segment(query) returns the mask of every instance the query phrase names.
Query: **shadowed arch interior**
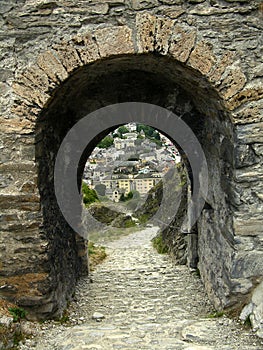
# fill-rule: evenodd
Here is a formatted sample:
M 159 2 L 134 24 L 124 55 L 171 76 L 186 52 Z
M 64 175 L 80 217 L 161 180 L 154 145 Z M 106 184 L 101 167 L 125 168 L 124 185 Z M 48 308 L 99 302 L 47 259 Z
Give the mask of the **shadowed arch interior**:
M 38 182 L 43 212 L 43 231 L 50 243 L 48 269 L 54 285 L 50 286 L 54 290 L 62 290 L 65 301 L 72 292 L 76 279 L 81 273 L 87 273 L 87 264 L 85 250 L 85 243 L 82 238 L 75 234 L 64 219 L 58 207 L 54 193 L 54 184 L 53 180 L 55 159 L 60 145 L 69 130 L 78 120 L 101 107 L 122 102 L 144 102 L 154 104 L 169 109 L 185 121 L 196 135 L 204 151 L 208 162 L 210 182 L 207 201 L 211 220 L 208 226 L 200 220 L 198 231 L 201 238 L 209 234 L 209 230 L 220 230 L 221 226 L 228 227 L 229 208 L 225 190 L 228 183 L 224 181 L 225 169 L 231 169 L 231 158 L 223 159 L 225 153 L 221 154 L 221 140 L 231 139 L 232 135 L 228 132 L 230 122 L 224 114 L 218 95 L 201 74 L 189 67 L 165 57 L 150 54 L 119 57 L 106 60 L 102 60 L 90 65 L 79 68 L 56 90 L 49 104 L 42 112 L 36 124 L 36 150 L 39 176 Z M 78 182 L 80 183 L 85 162 L 95 146 L 111 129 L 101 131 L 87 147 L 81 159 L 78 171 Z M 189 266 L 196 265 L 198 252 L 196 236 L 192 241 L 189 235 L 188 250 L 195 253 L 189 255 Z M 215 215 L 220 219 L 215 223 Z M 224 229 L 226 236 L 228 231 Z

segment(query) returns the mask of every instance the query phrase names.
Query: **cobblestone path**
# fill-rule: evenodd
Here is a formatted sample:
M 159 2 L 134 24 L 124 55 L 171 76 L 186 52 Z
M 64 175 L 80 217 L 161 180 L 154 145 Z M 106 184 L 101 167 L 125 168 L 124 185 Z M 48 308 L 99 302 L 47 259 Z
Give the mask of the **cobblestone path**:
M 224 316 L 219 318 L 207 318 L 214 311 L 205 294 L 200 279 L 194 273 L 190 273 L 185 266 L 174 266 L 170 259 L 167 255 L 160 255 L 152 248 L 150 240 L 156 233 L 156 228 L 148 228 L 143 231 L 137 232 L 124 237 L 117 241 L 107 244 L 108 257 L 91 275 L 93 283 L 89 283 L 89 278 L 84 278 L 79 282 L 75 298 L 69 309 L 70 324 L 56 324 L 52 321 L 42 324 L 38 337 L 27 341 L 20 349 L 59 350 L 99 349 L 104 350 L 118 349 L 203 350 L 256 350 L 263 349 L 263 344 L 253 333 L 236 322 Z

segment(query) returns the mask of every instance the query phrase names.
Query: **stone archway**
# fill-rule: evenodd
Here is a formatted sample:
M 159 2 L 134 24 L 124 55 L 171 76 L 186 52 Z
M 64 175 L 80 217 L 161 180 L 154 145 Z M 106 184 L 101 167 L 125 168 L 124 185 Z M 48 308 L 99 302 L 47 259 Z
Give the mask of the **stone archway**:
M 144 13 L 137 15 L 135 30 L 125 26 L 98 29 L 91 33 L 74 37 L 49 49 L 38 56 L 35 64 L 18 77 L 12 87 L 17 97 L 13 109 L 13 118 L 7 121 L 9 128 L 27 136 L 23 142 L 30 146 L 36 142 L 36 167 L 31 157 L 30 169 L 26 164 L 14 171 L 22 171 L 25 179 L 18 195 L 9 194 L 3 199 L 20 209 L 30 208 L 30 213 L 22 214 L 25 226 L 17 229 L 20 233 L 20 246 L 14 253 L 20 264 L 16 271 L 12 264 L 3 264 L 7 283 L 15 288 L 3 290 L 3 295 L 16 300 L 38 317 L 47 317 L 61 310 L 72 292 L 79 272 L 85 270 L 85 246 L 82 240 L 77 238 L 60 215 L 52 193 L 53 168 L 56 152 L 66 133 L 74 123 L 89 112 L 108 104 L 127 101 L 144 101 L 171 108 L 186 121 L 197 135 L 207 156 L 211 180 L 208 202 L 212 209 L 204 210 L 198 224 L 200 271 L 208 293 L 217 308 L 234 306 L 240 308 L 246 303 L 252 290 L 261 281 L 262 267 L 257 259 L 252 269 L 248 266 L 255 253 L 239 253 L 236 236 L 242 235 L 242 215 L 236 215 L 235 203 L 239 186 L 236 177 L 245 175 L 236 171 L 235 153 L 240 162 L 244 162 L 243 153 L 251 154 L 251 147 L 243 141 L 249 139 L 249 130 L 242 128 L 237 134 L 234 126 L 236 122 L 242 123 L 242 117 L 235 110 L 246 101 L 259 99 L 260 90 L 246 87 L 247 79 L 239 65 L 238 59 L 232 52 L 223 50 L 221 55 L 215 53 L 210 42 L 201 38 L 198 32 L 187 25 L 179 25 L 173 20 Z M 17 274 L 22 277 L 13 283 L 9 275 Z M 255 230 L 258 220 L 251 220 L 250 225 Z M 240 148 L 236 148 L 236 137 L 242 142 Z M 246 116 L 252 120 L 258 117 L 254 114 Z M 22 289 L 22 280 L 26 281 L 26 288 Z M 263 255 L 257 250 L 258 258 Z M 12 233 L 12 225 L 7 229 Z M 11 254 L 9 249 L 5 254 Z

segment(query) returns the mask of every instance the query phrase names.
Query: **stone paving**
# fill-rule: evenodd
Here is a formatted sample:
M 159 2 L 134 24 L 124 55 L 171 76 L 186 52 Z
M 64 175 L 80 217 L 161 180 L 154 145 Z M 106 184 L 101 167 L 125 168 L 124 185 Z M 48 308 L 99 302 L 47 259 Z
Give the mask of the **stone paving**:
M 218 318 L 208 318 L 214 311 L 205 294 L 199 278 L 195 273 L 190 273 L 185 266 L 175 266 L 167 255 L 160 255 L 152 248 L 150 240 L 156 234 L 157 228 L 146 228 L 145 230 L 133 233 L 118 240 L 107 244 L 108 257 L 91 275 L 92 283 L 86 278 L 81 279 L 78 285 L 75 297 L 69 308 L 69 324 L 56 324 L 52 321 L 43 324 L 38 335 L 33 339 L 29 339 L 19 349 L 59 350 L 100 349 L 104 350 L 119 349 L 208 350 L 258 350 L 263 349 L 263 344 L 250 330 L 246 329 L 236 321 L 225 316 Z

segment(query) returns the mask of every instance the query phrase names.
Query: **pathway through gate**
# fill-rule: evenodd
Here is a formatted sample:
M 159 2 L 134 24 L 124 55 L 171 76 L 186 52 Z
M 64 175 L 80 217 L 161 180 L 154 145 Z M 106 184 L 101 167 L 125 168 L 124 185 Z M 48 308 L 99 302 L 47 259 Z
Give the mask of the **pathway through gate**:
M 209 318 L 214 311 L 206 296 L 202 285 L 198 276 L 188 270 L 186 266 L 175 266 L 167 255 L 160 255 L 152 247 L 150 239 L 156 235 L 157 229 L 153 227 L 125 236 L 118 240 L 107 244 L 108 258 L 91 274 L 92 284 L 87 277 L 81 279 L 78 284 L 74 301 L 69 308 L 70 325 L 59 325 L 52 321 L 44 323 L 39 330 L 39 335 L 33 340 L 29 340 L 19 349 L 58 350 L 101 349 L 106 350 L 116 349 L 201 350 L 257 350 L 262 349 L 263 345 L 262 341 L 255 337 L 252 332 L 242 326 L 237 322 L 224 316 L 216 318 Z

